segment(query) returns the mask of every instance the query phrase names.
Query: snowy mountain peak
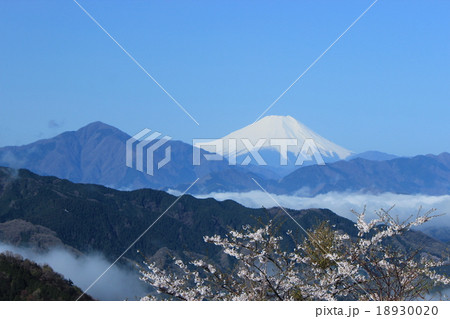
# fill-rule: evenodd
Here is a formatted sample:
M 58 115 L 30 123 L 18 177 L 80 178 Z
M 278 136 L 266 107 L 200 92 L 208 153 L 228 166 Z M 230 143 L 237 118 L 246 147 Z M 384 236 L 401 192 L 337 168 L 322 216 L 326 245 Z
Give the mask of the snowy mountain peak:
M 352 152 L 325 139 L 291 116 L 280 116 L 272 115 L 265 117 L 254 123 L 233 132 L 220 139 L 199 146 L 207 151 L 218 153 L 227 157 L 230 151 L 230 145 L 236 144 L 236 152 L 237 156 L 243 155 L 250 152 L 248 141 L 255 146 L 258 142 L 262 143 L 256 147 L 260 150 L 272 150 L 280 152 L 280 146 L 273 145 L 273 140 L 286 139 L 297 140 L 297 145 L 288 145 L 288 152 L 298 156 L 306 140 L 312 139 L 317 148 L 325 159 L 344 159 L 352 155 Z M 216 147 L 219 140 L 223 145 L 222 151 Z M 261 140 L 265 140 L 263 144 Z

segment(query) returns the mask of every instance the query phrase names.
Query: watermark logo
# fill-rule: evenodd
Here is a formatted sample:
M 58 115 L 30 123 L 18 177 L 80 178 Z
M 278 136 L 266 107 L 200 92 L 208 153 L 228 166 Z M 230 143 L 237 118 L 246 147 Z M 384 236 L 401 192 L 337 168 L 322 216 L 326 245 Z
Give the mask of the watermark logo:
M 288 160 L 295 161 L 294 166 L 301 166 L 306 161 L 314 162 L 319 165 L 325 165 L 321 152 L 312 138 L 307 138 L 300 145 L 299 140 L 291 138 L 275 138 L 273 139 L 263 138 L 256 140 L 252 140 L 245 138 L 238 139 L 220 139 L 213 141 L 205 139 L 193 139 L 192 166 L 200 166 L 202 158 L 208 161 L 220 161 L 227 160 L 230 166 L 237 166 L 235 165 L 247 166 L 254 160 L 257 165 L 264 166 L 268 165 L 260 152 L 267 149 L 276 150 L 279 155 L 279 166 L 289 166 Z M 171 161 L 171 154 L 172 150 L 170 145 L 166 146 L 163 153 L 158 151 L 158 160 L 155 166 L 155 152 L 173 138 L 166 136 L 162 136 L 162 133 L 146 128 L 130 138 L 126 142 L 126 166 L 153 176 L 156 169 L 160 169 Z
M 271 149 L 277 149 L 279 153 L 279 166 L 288 166 L 289 150 L 296 156 L 295 166 L 301 166 L 306 161 L 311 161 L 315 160 L 316 164 L 321 165 L 325 165 L 321 152 L 312 138 L 308 138 L 300 145 L 299 140 L 291 138 L 276 138 L 272 139 L 262 138 L 253 142 L 247 138 L 240 138 L 238 139 L 220 139 L 212 141 L 205 139 L 197 139 L 193 140 L 194 149 L 193 150 L 193 165 L 201 165 L 202 154 L 207 161 L 221 161 L 227 158 L 230 166 L 238 165 L 247 166 L 253 159 L 257 165 L 264 166 L 268 164 L 260 153 L 264 146 L 270 146 Z M 238 157 L 242 154 L 243 160 L 238 162 Z M 238 151 L 238 144 L 240 147 Z
M 139 171 L 144 172 L 144 161 L 146 164 L 146 174 L 153 176 L 154 174 L 154 157 L 155 152 L 172 138 L 168 136 L 161 137 L 162 133 L 154 131 L 152 134 L 150 129 L 146 128 L 135 135 L 126 141 L 126 166 L 132 168 L 133 168 L 133 159 L 135 154 L 136 162 L 135 168 Z M 164 151 L 164 158 L 158 161 L 157 165 L 157 169 L 161 168 L 171 161 L 171 147 L 169 144 Z M 135 151 L 134 149 L 134 145 L 136 145 Z

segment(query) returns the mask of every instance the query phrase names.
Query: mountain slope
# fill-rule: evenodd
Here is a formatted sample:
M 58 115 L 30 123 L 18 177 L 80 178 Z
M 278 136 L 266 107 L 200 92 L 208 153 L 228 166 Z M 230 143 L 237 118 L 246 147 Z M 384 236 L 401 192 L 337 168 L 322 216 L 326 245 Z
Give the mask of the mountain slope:
M 18 219 L 13 219 L 0 224 L 0 242 L 20 247 L 30 248 L 37 252 L 47 252 L 51 249 L 56 248 L 64 249 L 71 252 L 75 255 L 79 255 L 80 252 L 71 247 L 64 245 L 62 241 L 57 237 L 55 232 L 45 227 L 37 225 L 34 225 L 26 221 Z
M 166 144 L 172 149 L 170 162 L 159 170 L 155 170 L 154 177 L 125 166 L 125 143 L 131 136 L 115 128 L 100 122 L 94 122 L 76 131 L 63 133 L 53 138 L 38 141 L 29 145 L 4 147 L 0 149 L 0 165 L 17 168 L 24 168 L 29 169 L 38 174 L 56 176 L 77 182 L 101 184 L 118 189 L 127 189 L 150 188 L 163 189 L 191 183 L 198 177 L 230 168 L 227 161 L 209 161 L 203 160 L 199 166 L 192 165 L 193 153 L 193 146 L 179 141 L 170 141 Z M 165 157 L 165 147 L 157 149 L 154 155 L 156 163 Z M 245 177 L 245 172 L 241 171 L 239 175 L 242 181 Z M 228 183 L 231 187 L 234 183 Z
M 62 242 L 84 253 L 99 251 L 112 260 L 118 256 L 162 214 L 175 201 L 175 197 L 164 192 L 147 189 L 128 192 L 115 190 L 96 185 L 77 184 L 53 177 L 42 177 L 25 170 L 16 171 L 8 168 L 0 168 L 0 223 L 16 219 L 21 219 L 33 224 L 43 226 L 53 231 Z M 138 261 L 142 257 L 136 250 L 148 256 L 152 256 L 164 249 L 179 255 L 194 254 L 210 258 L 226 267 L 227 263 L 216 247 L 204 243 L 203 236 L 217 234 L 224 235 L 230 228 L 238 229 L 245 225 L 253 225 L 273 219 L 283 221 L 281 233 L 291 229 L 301 237 L 305 234 L 292 222 L 280 208 L 264 209 L 250 209 L 229 200 L 221 202 L 211 199 L 199 199 L 186 195 L 181 198 L 133 247 L 124 257 Z M 352 221 L 337 215 L 327 209 L 308 209 L 304 210 L 287 210 L 304 229 L 311 229 L 323 220 L 354 237 L 357 231 Z M 430 238 L 427 245 L 434 248 L 428 252 L 444 252 L 448 246 Z M 426 241 L 421 237 L 412 235 L 402 246 L 411 247 L 415 238 L 420 238 L 421 243 Z
M 110 258 L 117 257 L 151 224 L 173 203 L 176 197 L 161 191 L 145 189 L 128 192 L 116 190 L 97 185 L 76 184 L 53 177 L 43 177 L 26 170 L 17 170 L 6 168 L 0 168 L 0 224 L 17 218 L 36 225 L 41 225 L 51 230 L 66 244 L 83 252 L 100 251 Z M 186 194 L 155 225 L 147 235 L 142 238 L 126 256 L 133 259 L 140 256 L 134 249 L 138 249 L 147 255 L 152 255 L 164 247 L 176 251 L 188 251 L 200 254 L 210 252 L 212 257 L 218 250 L 203 242 L 203 235 L 224 234 L 230 228 L 239 228 L 243 225 L 255 223 L 257 218 L 265 220 L 270 216 L 287 217 L 280 210 L 250 209 L 231 201 L 218 202 L 212 199 L 198 199 Z M 350 232 L 354 232 L 352 222 L 325 209 L 296 211 L 291 212 L 304 226 L 310 228 L 320 220 L 328 220 Z
M 450 153 L 443 153 L 437 156 L 433 155 L 418 156 L 411 158 L 398 158 L 387 161 L 371 161 L 359 158 L 349 161 L 341 161 L 323 166 L 316 165 L 300 168 L 282 179 L 273 191 L 280 193 L 293 193 L 301 189 L 311 195 L 321 194 L 333 191 L 335 192 L 356 191 L 375 193 L 390 192 L 402 194 L 416 194 L 439 195 L 450 194 Z

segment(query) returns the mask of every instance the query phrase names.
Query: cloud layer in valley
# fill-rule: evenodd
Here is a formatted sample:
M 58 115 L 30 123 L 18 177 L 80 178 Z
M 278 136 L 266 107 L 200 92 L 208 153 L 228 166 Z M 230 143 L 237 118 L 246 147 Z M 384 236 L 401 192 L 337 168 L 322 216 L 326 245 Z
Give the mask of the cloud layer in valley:
M 371 194 L 353 193 L 337 193 L 333 192 L 312 197 L 306 197 L 286 195 L 269 195 L 261 191 L 251 191 L 243 193 L 213 193 L 205 195 L 196 195 L 197 198 L 206 198 L 210 197 L 220 200 L 231 199 L 245 206 L 254 208 L 278 206 L 271 196 L 283 207 L 294 209 L 321 208 L 327 208 L 344 217 L 354 220 L 355 215 L 351 213 L 352 209 L 359 212 L 363 212 L 365 205 L 368 218 L 375 217 L 375 211 L 381 208 L 388 209 L 395 205 L 391 213 L 401 219 L 405 219 L 417 213 L 421 206 L 423 213 L 433 208 L 437 209 L 436 214 L 445 214 L 429 222 L 427 227 L 445 226 L 450 228 L 450 195 L 438 196 L 416 195 L 406 195 L 387 193 L 375 195 Z
M 30 249 L 18 247 L 0 243 L 0 252 L 9 251 L 18 254 L 39 264 L 47 264 L 52 267 L 54 271 L 63 275 L 66 279 L 70 279 L 77 286 L 84 290 L 102 273 L 109 267 L 110 263 L 104 257 L 99 254 L 77 256 L 63 249 L 53 249 L 46 253 L 38 253 Z M 138 278 L 137 272 L 115 265 L 90 289 L 87 293 L 96 299 L 103 300 L 135 300 L 147 294 L 146 289 L 148 288 L 145 283 L 141 282 Z

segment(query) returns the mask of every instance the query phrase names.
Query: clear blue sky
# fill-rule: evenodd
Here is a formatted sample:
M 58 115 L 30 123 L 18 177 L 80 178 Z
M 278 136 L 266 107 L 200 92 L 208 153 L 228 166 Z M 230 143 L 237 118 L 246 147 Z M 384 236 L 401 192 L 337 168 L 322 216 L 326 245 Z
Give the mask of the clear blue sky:
M 0 145 L 18 145 L 53 136 L 67 130 L 74 130 L 98 119 L 132 134 L 147 127 L 188 142 L 193 138 L 217 138 L 253 122 L 265 108 L 299 76 L 372 2 L 364 0 L 252 1 L 105 1 L 78 0 L 199 122 L 200 127 L 194 123 L 70 0 L 38 1 L 0 0 Z M 450 152 L 450 1 L 380 0 L 267 114 L 291 115 L 323 136 L 353 151 L 377 150 L 403 155 Z

